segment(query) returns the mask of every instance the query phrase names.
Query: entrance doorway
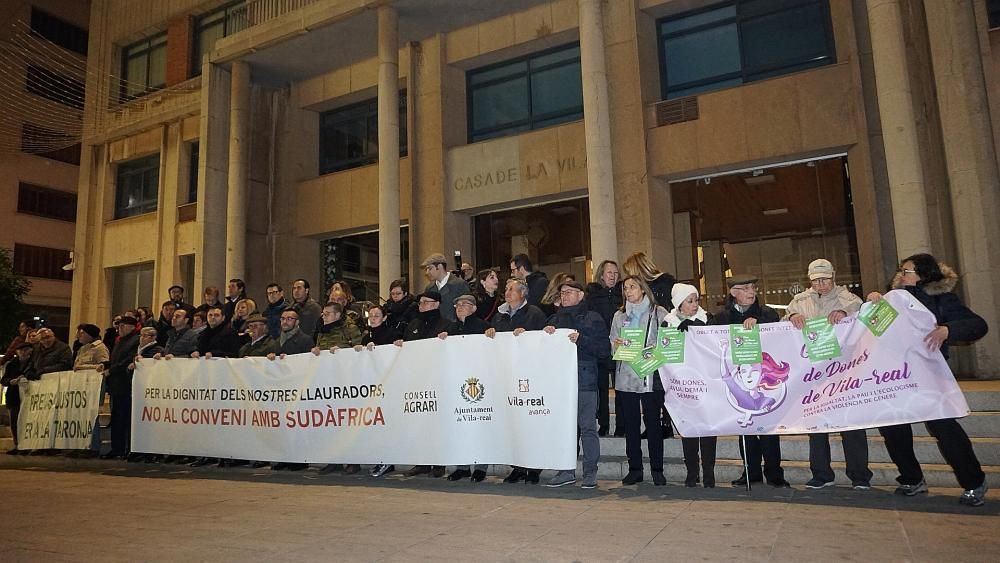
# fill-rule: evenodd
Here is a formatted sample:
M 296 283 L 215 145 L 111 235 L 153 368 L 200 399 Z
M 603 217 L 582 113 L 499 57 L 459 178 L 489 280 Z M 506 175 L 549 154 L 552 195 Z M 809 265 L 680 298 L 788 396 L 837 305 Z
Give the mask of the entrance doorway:
M 670 185 L 676 223 L 689 226 L 688 237 L 679 236 L 675 239 L 679 278 L 690 278 L 705 297 L 703 304 L 708 311 L 716 311 L 721 308 L 728 292 L 725 283 L 726 272 L 748 273 L 757 276 L 760 298 L 781 313 L 794 295 L 808 287 L 806 274 L 809 262 L 818 258 L 830 259 L 837 271 L 837 283 L 860 295 L 862 290 L 847 157 L 838 156 L 810 162 L 780 165 L 727 175 L 676 182 Z

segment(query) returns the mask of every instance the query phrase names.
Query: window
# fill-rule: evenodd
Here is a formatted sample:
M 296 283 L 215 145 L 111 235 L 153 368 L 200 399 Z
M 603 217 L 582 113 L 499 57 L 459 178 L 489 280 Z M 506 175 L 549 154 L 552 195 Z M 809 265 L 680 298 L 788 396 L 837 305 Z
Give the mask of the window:
M 154 267 L 153 263 L 142 264 L 111 268 L 112 290 L 112 308 L 113 314 L 118 314 L 133 308 L 153 305 L 153 311 L 159 311 L 159 303 L 152 303 L 153 291 L 153 277 Z
M 586 280 L 586 258 L 590 256 L 590 221 L 588 200 L 583 198 L 512 210 L 506 210 L 482 214 L 474 217 L 475 253 L 475 265 L 480 269 L 491 267 L 499 269 L 502 279 L 508 276 L 511 257 L 523 253 L 529 255 L 535 268 L 544 271 L 550 276 L 557 272 L 572 272 L 578 280 Z
M 467 75 L 469 141 L 474 142 L 577 120 L 583 118 L 583 101 L 579 45 L 573 44 L 514 60 L 470 71 Z
M 1000 0 L 987 0 L 988 25 L 990 29 L 992 29 L 1000 27 Z
M 192 51 L 192 76 L 201 75 L 203 56 L 211 50 L 218 39 L 228 36 L 247 27 L 245 2 L 241 0 L 229 4 L 198 18 L 195 24 L 194 33 L 194 43 Z
M 200 146 L 200 142 L 190 143 L 190 154 L 188 176 L 188 196 L 187 203 L 193 203 L 198 201 L 198 180 L 199 170 Z
M 34 246 L 15 243 L 13 260 L 15 272 L 24 276 L 57 280 L 72 281 L 72 271 L 62 270 L 63 266 L 71 263 L 70 250 L 65 250 Z
M 378 140 L 377 97 L 362 102 L 320 114 L 319 174 L 325 174 L 375 163 L 378 159 Z M 406 91 L 401 91 L 399 97 L 399 133 L 400 157 L 407 155 L 406 102 Z
M 133 44 L 123 48 L 121 100 L 126 101 L 157 89 L 163 88 L 166 83 L 166 59 L 167 35 L 163 33 L 156 36 Z
M 21 151 L 27 153 L 78 166 L 80 162 L 81 146 L 79 139 L 79 134 L 75 135 L 52 130 L 29 123 L 23 123 L 21 131 Z M 63 148 L 53 149 L 54 146 Z
M 66 221 L 74 222 L 76 218 L 77 196 L 74 194 L 21 182 L 19 186 L 17 206 L 17 212 Z
M 158 154 L 118 164 L 117 175 L 117 189 L 115 203 L 115 219 L 124 218 L 151 212 L 157 210 L 159 179 L 159 166 L 160 158 Z
M 658 29 L 662 68 L 662 89 L 664 99 L 687 96 L 834 63 L 835 49 L 828 0 L 738 0 L 659 20 Z
M 29 63 L 26 70 L 25 89 L 29 92 L 69 107 L 82 110 L 84 106 L 84 84 L 77 80 Z
M 84 56 L 87 56 L 88 38 L 87 31 L 63 20 L 36 8 L 31 7 L 31 28 L 33 33 L 61 47 Z
M 326 296 L 328 290 L 334 281 L 343 280 L 349 284 L 356 301 L 370 301 L 377 303 L 382 301 L 381 295 L 388 295 L 388 288 L 379 288 L 379 237 L 377 231 L 368 233 L 325 240 L 320 242 L 321 276 L 322 280 L 320 288 L 313 287 L 313 296 Z M 405 226 L 400 228 L 400 270 L 406 278 L 409 266 L 409 229 Z M 415 292 L 419 292 L 423 286 L 421 285 Z

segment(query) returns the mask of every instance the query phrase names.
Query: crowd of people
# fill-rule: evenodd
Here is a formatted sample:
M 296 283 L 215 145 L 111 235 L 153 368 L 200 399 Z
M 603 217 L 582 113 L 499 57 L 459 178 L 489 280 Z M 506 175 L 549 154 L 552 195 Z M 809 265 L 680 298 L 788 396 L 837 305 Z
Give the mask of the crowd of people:
M 608 259 L 598 264 L 588 285 L 564 272 L 549 278 L 523 254 L 512 257 L 504 284 L 498 267 L 476 271 L 468 262 L 451 271 L 443 254 L 432 254 L 421 263 L 429 282 L 420 294 L 412 295 L 405 280 L 392 281 L 385 304 L 357 303 L 347 282 L 334 281 L 321 305 L 312 295 L 309 281 L 297 278 L 290 285 L 290 300 L 279 283 L 268 284 L 263 308 L 247 295 L 242 279 L 230 279 L 223 299 L 217 287 L 206 287 L 199 307 L 185 302 L 185 288 L 172 286 L 156 317 L 145 306 L 114 316 L 113 325 L 103 332 L 94 324 L 80 324 L 72 346 L 59 341 L 50 329 L 22 322 L 2 361 L 11 426 L 17 439 L 18 383 L 57 371 L 95 369 L 104 375 L 101 401 L 107 391 L 111 401 L 111 449 L 101 455 L 100 433 L 96 431 L 90 449 L 69 455 L 174 463 L 267 466 L 268 461 L 196 459 L 129 452 L 132 372 L 141 359 L 266 357 L 278 361 L 287 355 L 364 348 L 453 335 L 512 333 L 567 328 L 578 352 L 578 430 L 583 462 L 582 488 L 596 488 L 601 437 L 611 432 L 609 389 L 613 384 L 615 407 L 614 435 L 625 438 L 629 469 L 622 482 L 628 486 L 644 481 L 641 440 L 647 440 L 650 475 L 655 486 L 665 485 L 663 440 L 674 436 L 659 377 L 639 377 L 628 363 L 612 361 L 623 328 L 645 328 L 648 346 L 661 325 L 685 331 L 691 326 L 742 324 L 745 328 L 787 320 L 800 329 L 807 319 L 823 316 L 833 324 L 861 309 L 862 299 L 837 283 L 833 263 L 821 257 L 808 265 L 809 288 L 793 297 L 783 316 L 760 300 L 754 276 L 736 273 L 727 277 L 728 294 L 720 310 L 712 314 L 703 309 L 698 288 L 659 270 L 645 254 L 638 251 L 620 265 Z M 975 341 L 987 333 L 986 321 L 967 308 L 954 292 L 959 276 L 931 255 L 918 254 L 902 260 L 889 289 L 905 289 L 936 315 L 937 327 L 925 337 L 926 346 L 947 356 L 949 344 Z M 985 475 L 964 429 L 954 418 L 925 423 L 964 490 L 959 501 L 968 506 L 983 506 L 987 488 Z M 780 438 L 775 434 L 740 439 L 740 451 L 747 468 L 732 486 L 766 482 L 773 487 L 790 487 L 781 465 Z M 928 491 L 915 451 L 910 424 L 879 428 L 891 458 L 899 470 L 897 493 L 911 497 Z M 716 437 L 682 438 L 687 487 L 715 487 Z M 871 488 L 866 431 L 841 432 L 848 477 L 857 491 Z M 828 434 L 809 434 L 810 490 L 834 485 Z M 541 468 L 513 467 L 503 482 L 539 483 Z M 485 480 L 486 466 L 458 466 L 447 479 Z M 575 471 L 558 471 L 546 484 L 558 488 L 578 482 Z M 443 466 L 413 466 L 405 475 L 446 476 Z M 359 465 L 328 464 L 319 471 L 358 473 Z M 375 478 L 396 470 L 394 466 L 376 465 L 369 472 Z M 305 464 L 272 463 L 272 470 L 302 470 Z M 867 301 L 881 300 L 881 292 L 870 292 Z M 15 447 L 9 454 L 28 453 Z

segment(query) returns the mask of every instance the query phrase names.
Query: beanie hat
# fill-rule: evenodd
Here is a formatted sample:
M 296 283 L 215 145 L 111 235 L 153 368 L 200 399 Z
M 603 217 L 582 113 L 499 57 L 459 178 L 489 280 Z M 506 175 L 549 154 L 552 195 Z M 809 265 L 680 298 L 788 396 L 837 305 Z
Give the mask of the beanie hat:
M 690 295 L 699 293 L 698 289 L 693 285 L 682 283 L 675 283 L 671 291 L 671 302 L 675 308 L 678 308 L 681 303 Z

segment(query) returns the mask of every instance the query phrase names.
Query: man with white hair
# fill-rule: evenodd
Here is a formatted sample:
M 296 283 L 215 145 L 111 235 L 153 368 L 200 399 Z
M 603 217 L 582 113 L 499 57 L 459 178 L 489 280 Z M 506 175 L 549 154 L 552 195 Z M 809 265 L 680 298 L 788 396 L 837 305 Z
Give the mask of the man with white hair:
M 817 258 L 808 265 L 810 288 L 794 296 L 787 309 L 785 319 L 789 321 L 800 331 L 808 319 L 824 316 L 830 324 L 834 325 L 850 314 L 858 313 L 863 301 L 846 288 L 835 283 L 835 271 L 831 261 Z M 847 476 L 851 479 L 853 488 L 857 490 L 868 490 L 873 475 L 868 466 L 868 452 L 867 435 L 865 429 L 840 432 L 845 456 Z M 817 489 L 834 486 L 835 477 L 831 462 L 829 435 L 825 433 L 809 434 L 810 454 L 810 467 L 813 477 L 806 484 L 806 488 Z

